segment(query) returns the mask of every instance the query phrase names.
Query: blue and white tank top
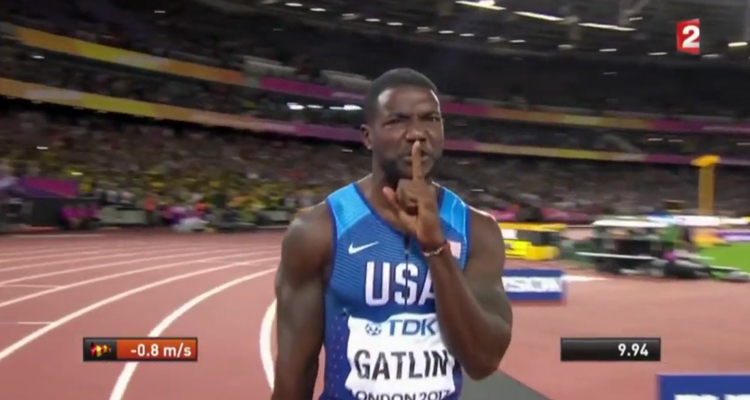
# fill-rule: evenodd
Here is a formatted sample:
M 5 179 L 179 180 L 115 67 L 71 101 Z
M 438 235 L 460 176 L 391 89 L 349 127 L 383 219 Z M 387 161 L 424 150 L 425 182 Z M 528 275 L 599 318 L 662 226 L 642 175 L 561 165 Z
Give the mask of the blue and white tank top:
M 325 330 L 324 334 L 325 368 L 324 390 L 320 400 L 458 400 L 462 385 L 462 370 L 443 342 L 436 316 L 435 297 L 427 263 L 415 240 L 406 242 L 403 234 L 377 215 L 356 184 L 351 184 L 331 194 L 326 201 L 334 224 L 334 253 L 330 278 L 325 293 Z M 442 228 L 461 269 L 465 267 L 468 252 L 469 208 L 456 194 L 444 188 L 439 189 L 439 203 Z

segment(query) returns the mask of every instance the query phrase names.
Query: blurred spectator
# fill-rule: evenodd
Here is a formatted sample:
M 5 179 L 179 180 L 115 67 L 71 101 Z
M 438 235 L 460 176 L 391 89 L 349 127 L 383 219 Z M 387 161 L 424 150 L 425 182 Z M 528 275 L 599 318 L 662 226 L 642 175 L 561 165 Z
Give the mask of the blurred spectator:
M 295 66 L 298 78 L 320 80 L 319 70 L 346 71 L 371 78 L 391 68 L 405 66 L 420 70 L 432 78 L 444 93 L 463 98 L 477 98 L 504 101 L 526 108 L 542 105 L 599 110 L 639 111 L 674 116 L 683 114 L 742 117 L 749 115 L 744 96 L 749 81 L 744 70 L 708 66 L 676 68 L 654 64 L 637 64 L 584 61 L 573 58 L 526 58 L 481 54 L 412 43 L 382 36 L 371 36 L 343 31 L 322 29 L 275 16 L 258 14 L 226 14 L 199 2 L 172 2 L 164 0 L 29 0 L 5 6 L 8 20 L 21 25 L 101 43 L 192 62 L 238 69 L 245 55 L 256 56 Z M 466 65 L 473 71 L 493 71 L 487 74 L 466 73 Z
M 304 106 L 308 101 L 280 94 L 275 94 L 252 89 L 193 80 L 181 80 L 174 76 L 160 76 L 147 72 L 135 70 L 114 71 L 111 65 L 94 64 L 82 59 L 65 59 L 52 53 L 46 54 L 7 43 L 0 48 L 4 76 L 18 80 L 91 93 L 233 114 L 247 114 L 269 119 L 302 122 L 354 128 L 362 121 L 361 110 L 342 109 L 341 104 L 321 104 Z M 609 129 L 580 128 L 512 123 L 504 121 L 446 115 L 446 131 L 449 138 L 459 138 L 518 146 L 549 147 L 635 153 L 659 153 L 693 155 L 709 152 L 730 157 L 750 157 L 750 140 L 746 136 L 728 135 L 721 136 L 656 134 L 647 132 L 629 132 L 625 134 Z
M 454 54 L 475 71 L 493 71 L 480 76 L 434 60 L 455 55 L 447 51 L 361 36 L 320 31 L 264 16 L 229 16 L 190 2 L 141 1 L 32 0 L 0 7 L 0 12 L 17 24 L 95 42 L 202 64 L 239 69 L 242 55 L 260 56 L 294 66 L 294 78 L 332 85 L 322 72 L 326 69 L 349 71 L 371 77 L 391 67 L 407 65 L 424 71 L 448 94 L 459 96 L 467 102 L 484 102 L 472 96 L 501 102 L 503 106 L 530 110 L 544 106 L 562 106 L 566 112 L 597 114 L 607 110 L 644 111 L 673 117 L 680 113 L 704 113 L 737 117 L 744 114 L 744 72 L 725 71 L 714 80 L 692 79 L 707 72 L 650 66 L 621 70 L 611 64 L 564 60 L 505 59 L 474 54 Z M 335 144 L 140 119 L 4 100 L 0 120 L 0 156 L 14 173 L 78 178 L 82 193 L 96 198 L 100 204 L 138 204 L 158 213 L 167 205 L 193 204 L 200 201 L 246 216 L 261 208 L 306 206 L 321 200 L 329 191 L 368 173 L 368 154 L 357 146 Z M 690 167 L 493 156 L 450 155 L 443 162 L 440 179 L 478 206 L 496 209 L 514 207 L 519 200 L 571 210 L 635 212 L 658 206 L 664 198 L 682 199 L 695 208 L 697 185 L 696 172 Z M 231 114 L 247 114 L 270 119 L 356 128 L 362 119 L 361 111 L 344 110 L 341 104 L 311 104 L 309 99 L 137 70 L 26 48 L 7 37 L 0 41 L 0 76 L 60 88 Z M 466 139 L 517 146 L 566 148 L 631 153 L 655 152 L 690 155 L 710 153 L 750 158 L 748 142 L 740 136 L 658 135 L 653 133 L 524 124 L 451 115 L 445 117 L 449 139 Z M 723 167 L 718 172 L 716 207 L 726 211 L 746 210 L 750 191 L 744 171 Z M 368 49 L 350 57 L 354 49 Z
M 271 207 L 306 206 L 323 199 L 331 190 L 364 176 L 369 171 L 369 153 L 362 147 L 296 139 L 291 140 L 269 134 L 254 135 L 224 130 L 145 121 L 107 114 L 95 114 L 66 108 L 5 101 L 4 127 L 18 126 L 23 116 L 36 115 L 35 121 L 43 127 L 34 141 L 21 140 L 19 130 L 2 129 L 0 139 L 17 143 L 15 155 L 8 158 L 6 162 L 35 163 L 46 176 L 78 178 L 83 192 L 95 195 L 102 203 L 139 204 L 194 204 L 198 199 L 212 205 L 228 204 L 239 212 Z M 570 210 L 600 210 L 604 207 L 630 213 L 660 206 L 663 199 L 684 199 L 688 208 L 696 208 L 697 174 L 693 167 L 502 156 L 473 156 L 448 154 L 441 163 L 438 179 L 478 206 L 493 209 L 508 208 L 522 197 L 549 206 Z M 747 210 L 750 188 L 743 170 L 723 167 L 717 171 L 717 208 L 727 211 Z

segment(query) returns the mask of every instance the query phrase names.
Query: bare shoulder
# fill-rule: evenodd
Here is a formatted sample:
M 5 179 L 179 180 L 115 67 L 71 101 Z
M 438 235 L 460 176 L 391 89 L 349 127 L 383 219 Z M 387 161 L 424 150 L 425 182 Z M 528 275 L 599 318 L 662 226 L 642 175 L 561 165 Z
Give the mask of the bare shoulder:
M 471 208 L 470 248 L 466 267 L 464 273 L 471 291 L 485 310 L 495 315 L 501 316 L 506 323 L 511 324 L 513 319 L 512 310 L 503 286 L 502 276 L 505 266 L 505 247 L 502 232 L 496 220 L 488 213 Z
M 319 272 L 329 259 L 332 248 L 333 223 L 327 206 L 324 202 L 300 211 L 295 217 L 289 226 L 282 242 L 282 267 L 300 273 L 306 273 Z
M 486 238 L 488 236 L 492 237 L 492 240 L 496 240 L 498 237 L 502 239 L 502 232 L 495 218 L 489 213 L 470 206 L 469 206 L 471 229 L 470 234 L 475 238 L 479 235 Z
M 470 207 L 470 230 L 469 234 L 470 242 L 469 252 L 467 266 L 465 270 L 467 276 L 473 277 L 480 280 L 485 280 L 489 276 L 499 278 L 501 272 L 503 271 L 505 262 L 505 247 L 501 229 L 493 216 L 483 211 Z
M 291 233 L 297 234 L 301 232 L 304 233 L 310 230 L 322 228 L 326 228 L 332 231 L 332 222 L 328 206 L 324 201 L 315 205 L 301 209 L 294 217 L 287 231 L 287 236 Z

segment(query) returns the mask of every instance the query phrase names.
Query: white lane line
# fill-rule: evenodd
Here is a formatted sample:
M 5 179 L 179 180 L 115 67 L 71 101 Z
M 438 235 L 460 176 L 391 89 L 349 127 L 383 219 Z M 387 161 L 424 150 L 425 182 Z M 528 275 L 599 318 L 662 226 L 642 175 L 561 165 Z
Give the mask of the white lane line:
M 209 273 L 247 265 L 253 265 L 270 261 L 277 260 L 278 256 L 266 258 L 258 259 L 246 262 L 228 264 L 217 267 L 200 270 L 168 278 L 135 288 L 126 291 L 89 305 L 65 316 L 35 331 L 4 349 L 0 353 L 0 361 L 1 361 L 46 334 L 81 316 L 105 306 L 133 295 L 180 280 Z M 275 267 L 264 271 L 270 272 L 275 270 Z
M 253 274 L 244 276 L 213 288 L 199 295 L 185 303 L 162 320 L 148 335 L 148 337 L 158 337 L 172 324 L 183 315 L 202 302 L 213 296 L 241 283 L 261 277 L 275 271 L 275 269 L 269 269 Z M 123 368 L 112 390 L 109 400 L 119 400 L 123 399 L 129 383 L 133 376 L 139 363 L 137 362 L 128 362 Z
M 183 252 L 170 253 L 168 248 L 156 251 L 148 252 L 149 253 L 163 253 L 167 252 L 169 254 L 146 258 L 133 258 L 126 260 L 101 264 L 97 264 L 84 267 L 67 269 L 39 274 L 33 275 L 28 275 L 3 281 L 0 281 L 0 285 L 12 284 L 36 279 L 69 274 L 85 271 L 108 268 L 124 265 L 150 261 L 190 256 L 197 256 L 205 254 L 210 254 L 226 252 L 226 249 L 217 249 L 211 250 L 205 249 L 200 251 L 183 253 Z M 133 254 L 134 257 L 139 254 Z M 143 251 L 141 254 L 146 254 Z
M 36 249 L 22 253 L 15 253 L 23 255 L 22 257 L 7 258 L 10 254 L 0 252 L 0 265 L 3 265 L 16 262 L 48 259 L 52 258 L 59 262 L 60 259 L 70 255 L 85 255 L 108 254 L 116 253 L 119 251 L 146 249 L 157 249 L 161 247 L 153 244 L 146 243 L 141 245 L 136 245 L 116 246 L 118 245 L 77 248 L 68 248 L 68 246 L 48 248 L 51 246 L 44 246 L 44 248 Z M 2 268 L 0 271 L 7 269 Z
M 576 275 L 566 275 L 562 278 L 568 282 L 592 282 L 608 280 L 607 278 L 601 277 L 592 276 Z
M 262 364 L 269 387 L 273 389 L 275 379 L 274 370 L 274 361 L 272 347 L 272 338 L 273 326 L 276 313 L 276 299 L 274 299 L 272 303 L 268 306 L 262 320 L 260 328 L 259 344 L 260 348 L 260 355 Z
M 0 272 L 31 268 L 38 266 L 58 264 L 61 259 L 68 261 L 68 257 L 72 255 L 76 256 L 104 254 L 107 258 L 118 254 L 124 256 L 125 253 L 134 251 L 138 252 L 160 250 L 166 250 L 176 248 L 196 248 L 197 245 L 188 245 L 183 241 L 171 241 L 165 243 L 143 242 L 135 242 L 124 244 L 90 247 L 91 246 L 77 248 L 65 246 L 49 249 L 47 245 L 42 249 L 34 249 L 30 251 L 9 253 L 0 250 Z M 50 258 L 54 259 L 51 263 L 47 262 L 23 266 L 24 267 L 8 267 L 3 265 L 16 262 L 48 259 Z M 7 256 L 26 255 L 22 257 L 7 258 Z M 203 246 L 210 247 L 209 243 L 202 243 Z M 240 246 L 228 246 L 226 248 L 235 248 Z
M 25 301 L 44 296 L 50 294 L 90 284 L 145 272 L 163 269 L 174 268 L 186 265 L 192 264 L 194 260 L 183 260 L 181 261 L 167 264 L 163 264 L 152 267 L 128 271 L 116 274 L 108 275 L 78 282 L 38 292 L 33 293 L 13 299 L 2 302 L 0 302 L 0 308 L 2 308 Z M 228 258 L 232 258 L 244 256 L 250 256 L 261 253 L 267 252 L 265 251 L 258 252 L 240 253 L 228 255 L 199 259 L 201 261 L 207 261 L 211 260 L 216 261 Z M 273 250 L 278 251 L 278 249 L 269 249 L 269 251 Z
M 45 285 L 23 284 L 4 284 L 0 283 L 0 289 L 5 288 L 39 288 L 43 289 L 54 288 L 61 286 L 59 285 Z
M 168 251 L 178 251 L 184 249 L 195 249 L 195 246 L 162 247 L 163 246 L 150 246 L 142 248 L 128 248 L 134 252 L 125 253 L 121 251 L 107 251 L 87 252 L 90 254 L 103 254 L 98 256 L 78 258 L 77 256 L 86 254 L 88 253 L 64 253 L 55 255 L 55 260 L 32 264 L 4 268 L 0 269 L 0 273 L 37 268 L 48 266 L 54 266 L 62 264 L 75 262 L 76 263 L 86 261 L 101 259 L 107 259 L 123 257 L 136 256 L 154 253 L 160 253 Z M 72 258 L 67 257 L 71 254 L 75 254 L 76 257 Z
M 12 261 L 15 259 L 9 259 L 5 257 L 17 257 L 21 259 L 37 258 L 41 256 L 55 255 L 59 255 L 62 249 L 58 248 L 49 248 L 39 249 L 38 246 L 27 246 L 27 249 L 18 251 L 0 251 L 0 255 L 4 258 L 0 259 L 0 263 Z M 66 246 L 64 251 L 69 252 L 82 252 L 99 251 L 103 250 L 103 245 L 89 245 L 91 244 L 83 246 Z M 111 245 L 106 247 L 109 249 L 114 247 Z M 113 246 L 116 247 L 122 247 L 120 246 Z
M 11 237 L 19 239 L 48 239 L 53 238 L 57 239 L 78 238 L 102 237 L 106 235 L 100 234 L 89 233 L 83 234 L 47 234 L 35 233 L 25 234 L 26 235 L 20 234 L 12 235 Z

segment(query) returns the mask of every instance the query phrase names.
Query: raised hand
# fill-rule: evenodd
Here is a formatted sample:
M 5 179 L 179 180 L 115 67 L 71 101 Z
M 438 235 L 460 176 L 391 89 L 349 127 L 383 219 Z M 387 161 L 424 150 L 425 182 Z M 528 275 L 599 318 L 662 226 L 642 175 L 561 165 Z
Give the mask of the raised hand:
M 417 140 L 412 147 L 411 154 L 412 179 L 400 179 L 395 190 L 389 187 L 383 188 L 383 193 L 391 205 L 399 221 L 409 234 L 415 237 L 423 250 L 427 252 L 436 250 L 445 244 L 446 240 L 441 229 L 436 186 L 426 181 L 423 171 L 421 145 Z

